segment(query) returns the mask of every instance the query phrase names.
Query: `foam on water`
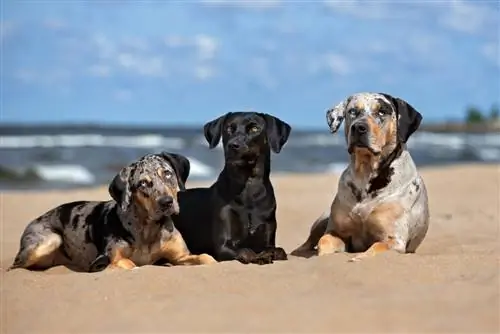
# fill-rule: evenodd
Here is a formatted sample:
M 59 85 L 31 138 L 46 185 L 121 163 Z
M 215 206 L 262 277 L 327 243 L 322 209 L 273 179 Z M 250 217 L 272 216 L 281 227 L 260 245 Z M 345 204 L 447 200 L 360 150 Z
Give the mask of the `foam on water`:
M 213 168 L 212 168 L 198 160 L 192 157 L 188 157 L 188 158 L 190 162 L 190 177 L 205 177 L 209 176 L 213 174 Z
M 38 177 L 46 181 L 59 182 L 65 182 L 79 184 L 91 184 L 95 182 L 95 176 L 88 170 L 84 167 L 79 165 L 36 165 L 32 168 Z
M 25 148 L 48 147 L 117 147 L 140 148 L 147 148 L 160 147 L 172 149 L 184 149 L 185 143 L 182 138 L 171 138 L 153 134 L 148 134 L 133 136 L 105 136 L 98 134 L 76 134 L 74 135 L 36 135 L 14 136 L 0 136 L 0 148 Z

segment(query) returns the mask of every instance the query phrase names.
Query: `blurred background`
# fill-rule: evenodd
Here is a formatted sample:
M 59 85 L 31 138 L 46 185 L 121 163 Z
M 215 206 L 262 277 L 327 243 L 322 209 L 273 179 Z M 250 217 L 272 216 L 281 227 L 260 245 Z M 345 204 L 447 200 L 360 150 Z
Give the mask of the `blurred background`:
M 467 162 L 500 163 L 500 130 L 498 106 L 500 102 L 499 1 L 220 1 L 6 1 L 1 1 L 1 66 L 0 189 L 72 188 L 107 183 L 123 165 L 144 154 L 164 150 L 183 153 L 192 160 L 191 179 L 214 179 L 223 165 L 221 148 L 209 150 L 202 133 L 202 125 L 228 111 L 253 110 L 272 114 L 291 124 L 294 131 L 280 155 L 273 155 L 273 174 L 293 172 L 338 172 L 348 164 L 343 135 L 330 135 L 325 119 L 325 111 L 354 92 L 367 91 L 385 92 L 406 100 L 424 115 L 422 128 L 409 140 L 409 148 L 418 166 Z

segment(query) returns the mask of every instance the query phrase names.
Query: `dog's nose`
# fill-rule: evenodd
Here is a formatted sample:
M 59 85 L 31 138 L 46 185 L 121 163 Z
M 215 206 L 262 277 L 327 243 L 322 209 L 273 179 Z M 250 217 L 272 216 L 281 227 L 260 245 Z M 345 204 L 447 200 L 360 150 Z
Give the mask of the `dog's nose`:
M 353 124 L 352 128 L 353 132 L 360 135 L 364 134 L 368 132 L 368 128 L 366 124 L 360 123 L 355 123 L 357 124 Z
M 174 200 L 173 197 L 169 196 L 163 196 L 158 199 L 158 204 L 162 207 L 168 207 L 172 205 Z

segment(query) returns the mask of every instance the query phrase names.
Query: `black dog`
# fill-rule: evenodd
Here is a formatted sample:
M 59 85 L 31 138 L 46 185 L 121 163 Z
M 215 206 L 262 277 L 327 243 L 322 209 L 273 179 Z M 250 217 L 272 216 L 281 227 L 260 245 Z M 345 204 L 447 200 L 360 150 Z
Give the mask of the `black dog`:
M 277 260 L 287 260 L 286 252 L 275 245 L 276 224 L 276 202 L 273 188 L 269 178 L 270 172 L 271 149 L 278 154 L 290 135 L 291 127 L 280 119 L 267 114 L 251 112 L 230 112 L 204 125 L 205 137 L 211 149 L 216 147 L 222 137 L 225 159 L 225 165 L 216 182 L 209 188 L 193 188 L 179 194 L 180 214 L 174 217 L 175 225 L 183 236 L 192 254 L 208 253 L 218 261 L 238 260 L 243 263 L 267 264 Z

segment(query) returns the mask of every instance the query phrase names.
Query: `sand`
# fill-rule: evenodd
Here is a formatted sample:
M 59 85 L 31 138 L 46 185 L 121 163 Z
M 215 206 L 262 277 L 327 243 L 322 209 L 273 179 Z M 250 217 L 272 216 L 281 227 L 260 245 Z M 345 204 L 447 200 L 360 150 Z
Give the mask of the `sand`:
M 146 266 L 134 271 L 106 271 L 94 274 L 74 273 L 60 266 L 41 273 L 19 270 L 5 272 L 17 250 L 20 234 L 29 220 L 65 201 L 88 199 L 109 199 L 105 187 L 84 190 L 5 193 L 1 194 L 1 276 L 1 325 L 2 333 L 229 333 L 345 333 L 350 332 L 447 333 L 451 332 L 494 333 L 500 331 L 499 278 L 500 166 L 467 165 L 421 169 L 429 194 L 431 206 L 431 224 L 427 237 L 415 254 L 403 255 L 388 253 L 356 263 L 346 262 L 351 254 L 336 254 L 306 259 L 291 256 L 288 261 L 261 266 L 227 262 L 210 266 L 184 267 Z M 304 241 L 312 222 L 330 203 L 336 191 L 338 178 L 334 175 L 288 175 L 272 177 L 278 200 L 278 225 L 277 242 L 289 252 Z

